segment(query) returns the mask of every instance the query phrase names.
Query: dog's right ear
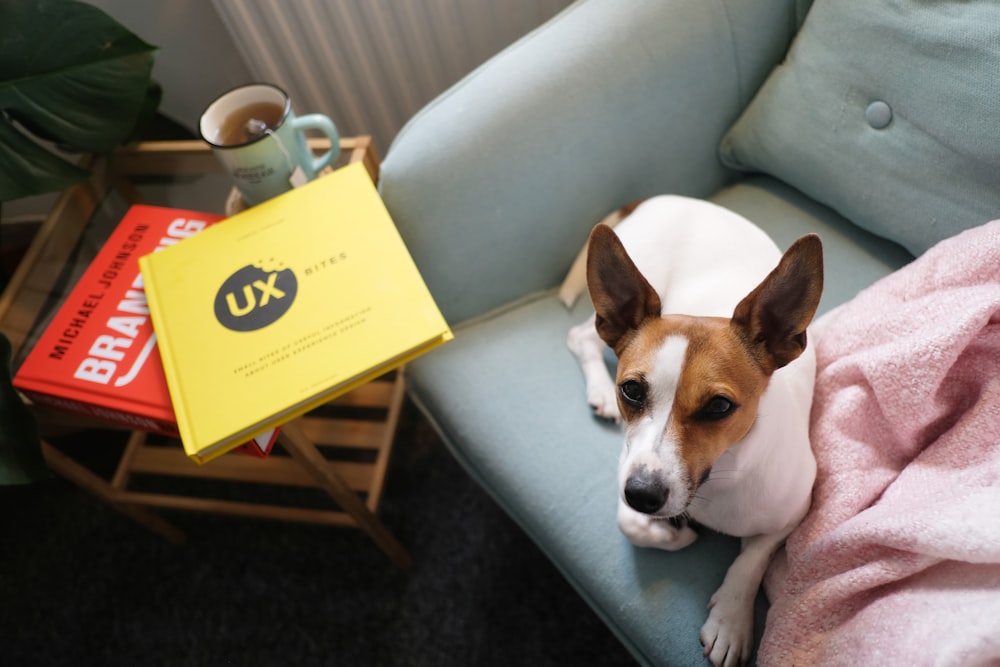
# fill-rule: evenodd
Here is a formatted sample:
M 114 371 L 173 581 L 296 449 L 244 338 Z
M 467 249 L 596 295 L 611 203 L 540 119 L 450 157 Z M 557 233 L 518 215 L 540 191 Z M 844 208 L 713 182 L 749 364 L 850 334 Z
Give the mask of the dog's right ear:
M 596 329 L 601 337 L 618 355 L 630 336 L 647 318 L 660 316 L 661 304 L 660 298 L 632 261 L 615 232 L 605 225 L 599 225 L 593 229 L 590 237 L 587 260 L 587 283 L 596 314 Z

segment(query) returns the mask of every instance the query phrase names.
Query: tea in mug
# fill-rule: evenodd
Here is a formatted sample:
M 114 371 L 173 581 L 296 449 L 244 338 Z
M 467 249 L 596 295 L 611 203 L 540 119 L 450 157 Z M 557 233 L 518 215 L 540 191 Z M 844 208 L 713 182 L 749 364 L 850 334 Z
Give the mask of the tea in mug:
M 216 144 L 227 146 L 244 144 L 257 139 L 268 131 L 277 129 L 283 118 L 285 110 L 283 105 L 266 102 L 257 102 L 237 109 L 226 116 L 219 127 L 216 138 Z

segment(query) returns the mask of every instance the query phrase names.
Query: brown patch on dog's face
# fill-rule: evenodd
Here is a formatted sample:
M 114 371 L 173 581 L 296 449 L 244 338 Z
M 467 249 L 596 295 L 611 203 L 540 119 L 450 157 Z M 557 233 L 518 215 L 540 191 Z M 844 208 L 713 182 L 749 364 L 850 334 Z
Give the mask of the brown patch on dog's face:
M 728 319 L 666 316 L 648 322 L 637 331 L 621 354 L 618 375 L 620 409 L 627 423 L 642 419 L 652 411 L 669 410 L 665 431 L 676 444 L 680 460 L 686 469 L 691 494 L 723 453 L 746 436 L 755 421 L 760 397 L 767 385 L 768 378 L 746 348 L 745 344 Z M 671 335 L 688 341 L 678 378 L 655 378 L 657 353 Z M 672 396 L 663 396 L 661 389 L 669 384 L 674 381 Z M 642 400 L 630 400 L 630 390 L 634 398 L 642 396 Z

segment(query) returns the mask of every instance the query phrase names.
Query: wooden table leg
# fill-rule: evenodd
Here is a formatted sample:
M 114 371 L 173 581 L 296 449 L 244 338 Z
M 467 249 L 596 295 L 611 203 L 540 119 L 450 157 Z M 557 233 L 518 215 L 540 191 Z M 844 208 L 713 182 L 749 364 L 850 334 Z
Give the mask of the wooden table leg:
M 360 498 L 332 468 L 313 442 L 304 434 L 295 420 L 281 427 L 279 440 L 292 456 L 338 504 L 342 510 L 349 514 L 356 522 L 396 565 L 402 569 L 409 569 L 413 563 L 405 549 L 388 530 L 375 514 L 371 512 Z
M 121 502 L 118 498 L 118 493 L 106 480 L 95 474 L 47 442 L 42 441 L 42 451 L 46 461 L 52 471 L 95 496 L 173 544 L 182 544 L 187 540 L 186 536 L 182 531 L 153 512 L 144 507 Z

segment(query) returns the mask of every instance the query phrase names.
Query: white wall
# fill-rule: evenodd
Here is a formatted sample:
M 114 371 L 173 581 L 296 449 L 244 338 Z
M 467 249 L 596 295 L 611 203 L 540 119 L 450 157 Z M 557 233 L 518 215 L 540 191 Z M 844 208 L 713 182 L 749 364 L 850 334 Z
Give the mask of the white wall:
M 164 96 L 160 111 L 196 132 L 200 112 L 221 92 L 252 79 L 252 75 L 211 3 L 204 0 L 87 0 L 92 4 L 102 9 L 144 40 L 158 47 L 152 76 L 163 88 Z

